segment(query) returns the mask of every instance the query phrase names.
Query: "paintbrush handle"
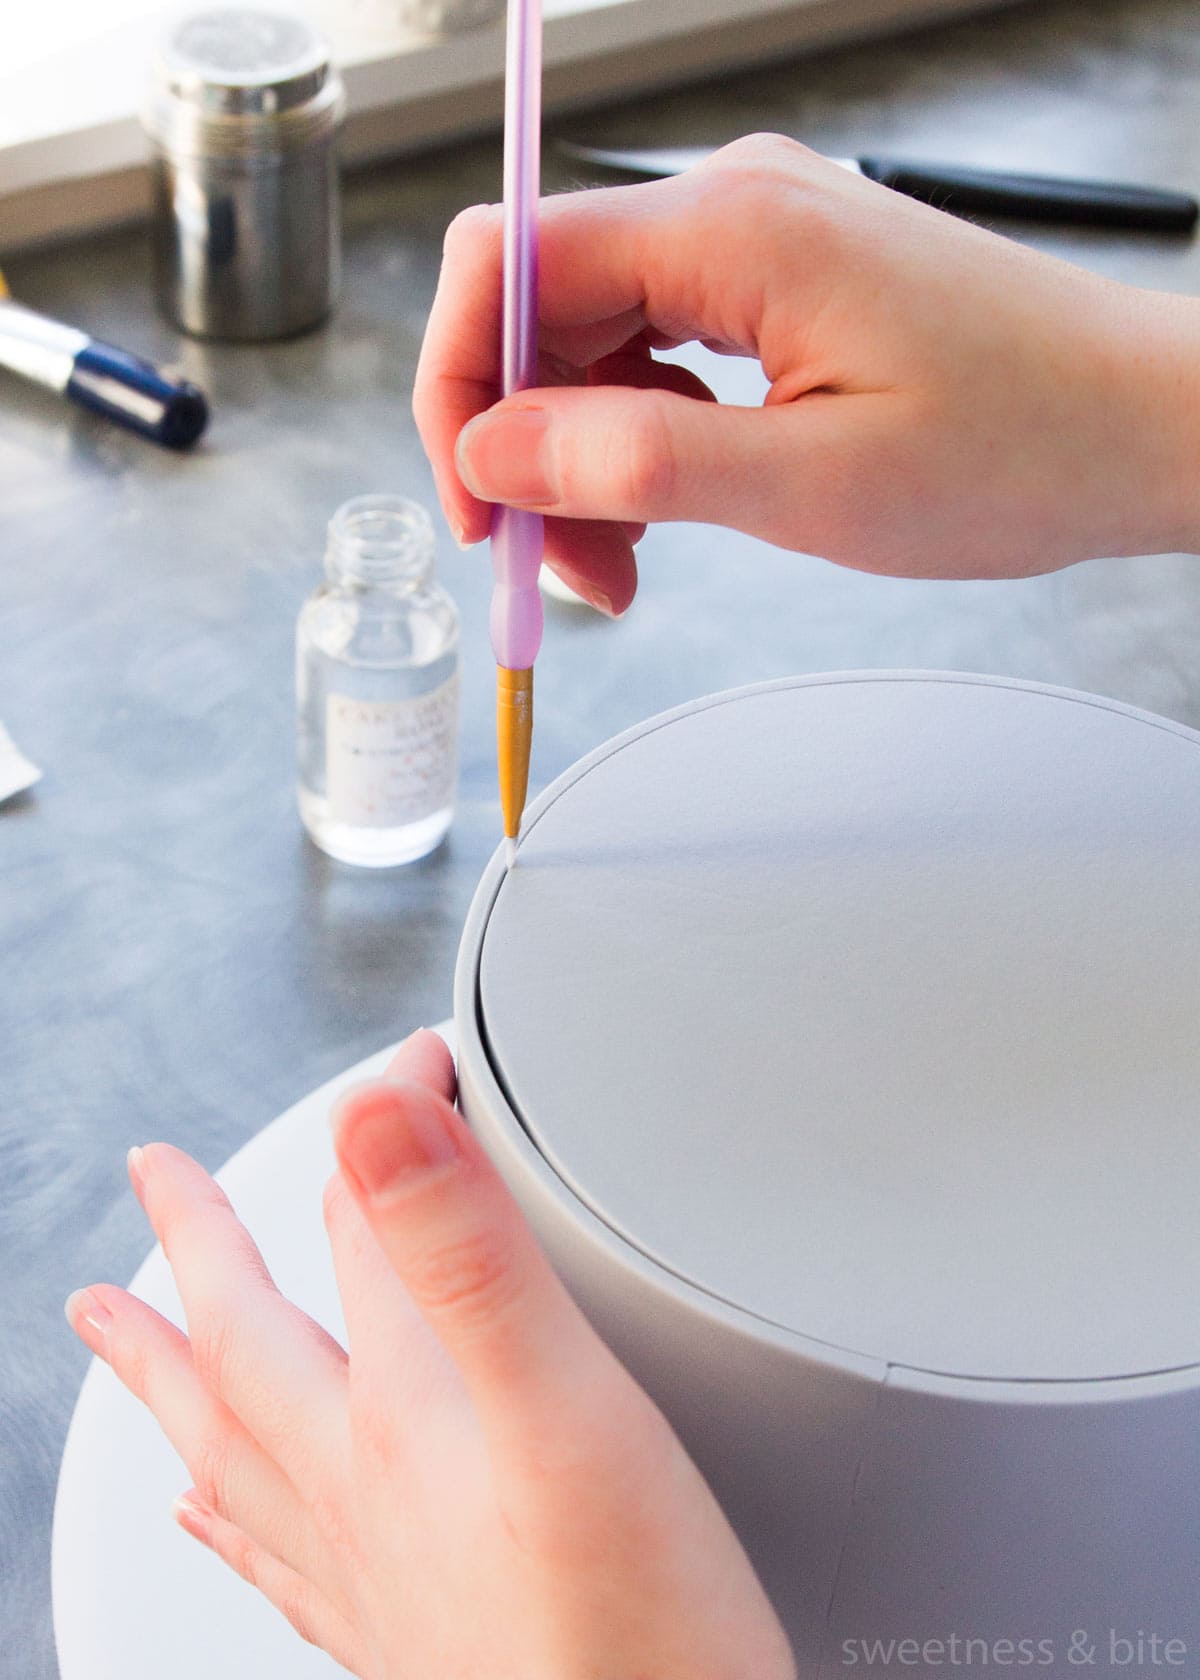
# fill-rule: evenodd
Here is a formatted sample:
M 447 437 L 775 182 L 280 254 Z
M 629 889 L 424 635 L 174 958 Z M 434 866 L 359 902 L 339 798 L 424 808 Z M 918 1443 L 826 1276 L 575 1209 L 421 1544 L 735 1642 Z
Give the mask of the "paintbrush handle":
M 497 506 L 492 515 L 491 553 L 495 577 L 489 617 L 490 634 L 497 665 L 510 670 L 529 670 L 533 665 L 540 645 L 543 626 L 543 606 L 538 580 L 542 556 L 542 515 Z
M 509 0 L 506 55 L 502 333 L 502 390 L 505 397 L 537 385 L 537 225 L 540 182 L 541 66 L 541 0 Z M 491 551 L 495 577 L 490 626 L 496 664 L 512 671 L 532 668 L 542 637 L 542 603 L 537 581 L 542 555 L 543 529 L 540 515 L 498 507 L 493 516 Z

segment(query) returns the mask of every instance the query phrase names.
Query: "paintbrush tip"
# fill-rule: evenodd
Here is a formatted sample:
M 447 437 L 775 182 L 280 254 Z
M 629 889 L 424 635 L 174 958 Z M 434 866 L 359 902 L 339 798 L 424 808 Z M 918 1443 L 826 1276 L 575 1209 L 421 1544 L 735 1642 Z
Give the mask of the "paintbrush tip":
M 505 857 L 506 867 L 511 869 L 515 863 L 517 852 L 517 842 L 515 838 L 509 837 L 505 839 Z

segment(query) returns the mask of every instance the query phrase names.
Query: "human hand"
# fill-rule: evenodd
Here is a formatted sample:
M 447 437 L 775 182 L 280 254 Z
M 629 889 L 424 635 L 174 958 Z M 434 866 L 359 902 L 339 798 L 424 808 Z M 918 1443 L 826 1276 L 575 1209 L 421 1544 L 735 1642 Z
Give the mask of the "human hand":
M 1033 251 L 855 176 L 788 139 L 757 134 L 729 146 L 673 180 L 546 198 L 540 209 L 539 305 L 542 387 L 499 401 L 501 210 L 476 206 L 453 221 L 414 389 L 414 412 L 451 528 L 468 544 L 487 535 L 492 501 L 547 514 L 546 560 L 582 594 L 616 613 L 628 606 L 638 582 L 631 544 L 645 521 L 690 519 L 727 525 L 861 570 L 922 577 L 1006 577 L 1051 570 L 1086 557 L 1197 547 L 1196 464 L 1200 459 L 1200 317 L 1195 301 L 1129 289 Z M 654 361 L 651 352 L 690 341 L 760 360 L 771 387 L 761 409 L 719 405 L 693 375 Z
M 454 1064 L 438 1035 L 422 1031 L 405 1042 L 382 1079 L 351 1089 L 333 1118 L 339 1168 L 326 1187 L 324 1207 L 350 1352 L 277 1292 L 258 1251 L 220 1189 L 192 1158 L 164 1142 L 131 1153 L 131 1179 L 174 1272 L 189 1328 L 187 1336 L 127 1291 L 104 1283 L 71 1296 L 67 1316 L 86 1343 L 153 1412 L 196 1482 L 178 1519 L 280 1609 L 299 1633 L 365 1680 L 791 1680 L 794 1668 L 784 1635 L 734 1534 L 664 1418 L 586 1323 L 542 1254 L 497 1173 L 454 1108 Z

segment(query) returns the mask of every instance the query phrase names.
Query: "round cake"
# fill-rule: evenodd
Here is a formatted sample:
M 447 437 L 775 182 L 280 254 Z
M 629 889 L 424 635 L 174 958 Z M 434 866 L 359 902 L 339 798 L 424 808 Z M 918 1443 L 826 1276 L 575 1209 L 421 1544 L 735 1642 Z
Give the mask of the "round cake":
M 667 1413 L 723 1500 L 792 1634 L 803 1673 L 948 1665 L 971 1639 L 974 1665 L 1065 1663 L 1074 1633 L 1119 1640 L 1149 1630 L 1197 1651 L 1200 1554 L 1200 1220 L 1200 735 L 1165 720 L 1085 694 L 953 673 L 851 673 L 781 682 L 715 696 L 652 720 L 589 755 L 532 806 L 515 867 L 496 859 L 482 881 L 461 946 L 455 1001 L 463 1105 L 583 1309 Z

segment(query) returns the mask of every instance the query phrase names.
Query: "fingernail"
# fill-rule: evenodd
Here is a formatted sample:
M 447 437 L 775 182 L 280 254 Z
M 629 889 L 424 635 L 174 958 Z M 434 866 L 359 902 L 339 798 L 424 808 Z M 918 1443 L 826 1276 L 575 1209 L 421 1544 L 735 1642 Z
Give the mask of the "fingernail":
M 615 611 L 610 597 L 595 587 L 591 582 L 568 569 L 556 567 L 558 574 L 567 585 L 589 605 L 603 614 L 612 618 L 619 616 Z
M 190 1491 L 174 1499 L 171 1508 L 171 1513 L 174 1518 L 185 1531 L 204 1544 L 211 1545 L 211 1526 L 209 1512 L 192 1495 Z
M 145 1206 L 145 1172 L 142 1147 L 133 1145 L 127 1153 L 127 1168 L 131 1183 L 140 1203 Z
M 541 409 L 527 408 L 494 414 L 489 412 L 472 419 L 460 432 L 456 446 L 456 462 L 462 480 L 479 499 L 510 504 L 538 506 L 553 503 L 558 499 L 551 458 L 549 417 Z
M 366 1111 L 359 1114 L 343 1147 L 348 1167 L 366 1195 L 375 1199 L 407 1186 L 450 1163 L 458 1154 L 457 1144 L 445 1122 L 444 1106 L 430 1093 L 414 1086 L 383 1090 L 360 1102 Z
M 81 1289 L 73 1292 L 67 1299 L 64 1306 L 65 1315 L 70 1326 L 93 1353 L 107 1359 L 107 1338 L 113 1319 L 112 1312 L 88 1289 Z

